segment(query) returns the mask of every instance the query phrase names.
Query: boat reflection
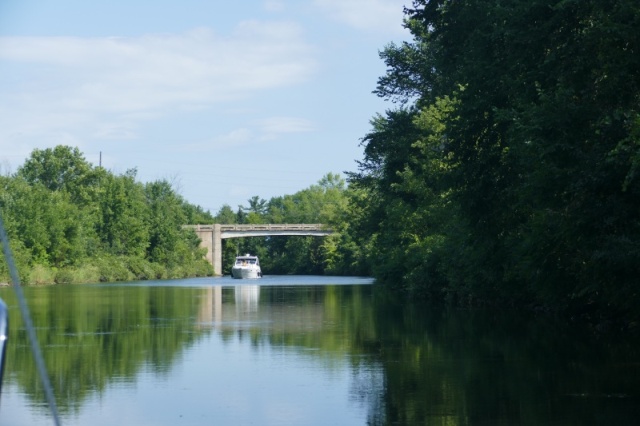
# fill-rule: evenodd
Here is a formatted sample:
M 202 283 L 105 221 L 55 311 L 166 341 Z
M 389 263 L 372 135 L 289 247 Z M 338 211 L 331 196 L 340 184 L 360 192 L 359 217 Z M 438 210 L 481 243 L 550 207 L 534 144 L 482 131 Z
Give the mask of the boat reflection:
M 201 297 L 201 301 L 198 316 L 198 322 L 201 328 L 222 328 L 223 324 L 227 329 L 230 323 L 235 323 L 239 321 L 250 321 L 255 319 L 259 309 L 260 289 L 260 285 L 240 285 L 231 287 L 225 287 L 223 292 L 223 286 L 215 286 L 205 289 Z M 233 291 L 233 297 L 231 297 L 230 291 Z
M 259 298 L 260 294 L 260 285 L 239 285 L 241 286 L 236 286 L 234 291 L 236 311 L 239 315 L 256 312 L 258 311 Z

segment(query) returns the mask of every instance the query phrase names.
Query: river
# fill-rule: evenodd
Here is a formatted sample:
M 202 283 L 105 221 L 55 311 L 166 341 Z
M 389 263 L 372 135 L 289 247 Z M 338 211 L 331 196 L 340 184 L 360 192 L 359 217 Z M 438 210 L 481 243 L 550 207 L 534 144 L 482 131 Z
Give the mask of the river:
M 640 346 L 635 338 L 613 333 L 599 335 L 582 326 L 552 318 L 516 312 L 445 309 L 390 297 L 367 278 L 332 277 L 266 276 L 261 280 L 248 282 L 225 277 L 110 284 L 64 285 L 24 288 L 54 390 L 63 425 L 412 425 L 632 425 L 640 419 Z M 12 289 L 2 287 L 0 294 L 9 307 L 11 318 L 5 378 L 0 399 L 0 425 L 53 425 L 43 394 Z

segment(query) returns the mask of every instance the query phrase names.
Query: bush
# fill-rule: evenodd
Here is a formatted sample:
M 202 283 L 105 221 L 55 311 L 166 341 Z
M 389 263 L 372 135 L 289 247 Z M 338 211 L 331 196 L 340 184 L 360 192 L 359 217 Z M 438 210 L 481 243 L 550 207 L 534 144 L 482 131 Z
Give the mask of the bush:
M 147 280 L 155 278 L 155 272 L 150 263 L 144 259 L 137 257 L 127 257 L 125 260 L 128 269 L 133 275 L 136 280 Z
M 56 272 L 52 268 L 41 265 L 34 265 L 29 274 L 28 273 L 24 282 L 26 284 L 34 284 L 36 285 L 51 284 L 55 282 L 55 276 Z
M 97 266 L 99 269 L 99 281 L 103 282 L 126 281 L 134 280 L 134 277 L 125 264 L 122 258 L 109 256 L 97 259 Z
M 167 270 L 163 265 L 156 263 L 149 263 L 150 267 L 152 270 L 153 274 L 152 279 L 166 279 L 168 278 L 168 274 Z
M 172 279 L 176 279 L 183 278 L 187 276 L 188 276 L 184 267 L 180 266 L 175 266 L 172 268 L 170 268 L 167 272 L 168 277 L 166 278 Z
M 194 263 L 193 267 L 194 275 L 198 277 L 211 276 L 212 276 L 214 272 L 211 264 L 205 260 L 199 260 Z
M 19 279 L 21 283 L 30 283 L 32 273 L 30 264 L 31 262 L 31 257 L 28 251 L 24 247 L 22 242 L 14 239 L 10 243 L 14 262 L 18 271 Z M 7 262 L 6 262 L 2 248 L 0 243 L 0 283 L 11 283 L 12 281 Z
M 77 284 L 82 283 L 96 283 L 100 281 L 100 271 L 98 267 L 94 265 L 87 265 L 74 270 L 74 276 L 73 283 Z
M 54 281 L 57 284 L 70 284 L 74 282 L 74 274 L 71 270 L 67 269 L 61 269 L 55 272 Z

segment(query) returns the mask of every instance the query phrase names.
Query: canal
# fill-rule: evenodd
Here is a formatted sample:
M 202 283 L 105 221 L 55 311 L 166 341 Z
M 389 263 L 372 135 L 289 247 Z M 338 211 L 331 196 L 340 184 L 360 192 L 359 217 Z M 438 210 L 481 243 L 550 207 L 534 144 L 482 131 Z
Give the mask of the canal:
M 268 276 L 250 283 L 224 277 L 128 283 L 28 287 L 24 288 L 64 425 L 494 425 L 636 425 L 640 414 L 640 346 L 637 339 L 618 333 L 595 333 L 587 327 L 553 318 L 508 311 L 446 309 L 391 297 L 366 278 L 332 277 Z M 53 425 L 12 289 L 0 288 L 0 295 L 7 303 L 11 317 L 5 377 L 0 398 L 0 425 Z

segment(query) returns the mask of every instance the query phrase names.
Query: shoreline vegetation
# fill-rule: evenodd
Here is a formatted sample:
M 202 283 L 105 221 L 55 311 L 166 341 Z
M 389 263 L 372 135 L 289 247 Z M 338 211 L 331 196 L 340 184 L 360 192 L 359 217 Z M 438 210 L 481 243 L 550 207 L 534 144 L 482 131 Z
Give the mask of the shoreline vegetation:
M 23 278 L 40 282 L 74 282 L 86 277 L 117 281 L 126 277 L 177 277 L 181 274 L 209 274 L 196 234 L 181 228 L 184 224 L 239 223 L 325 223 L 338 233 L 328 237 L 245 238 L 223 241 L 223 268 L 231 264 L 236 253 L 258 254 L 264 271 L 274 274 L 368 275 L 391 291 L 424 300 L 460 306 L 516 307 L 638 329 L 640 314 L 640 5 L 634 0 L 564 2 L 540 0 L 500 3 L 415 0 L 405 11 L 405 25 L 414 40 L 385 46 L 379 55 L 387 67 L 374 92 L 394 106 L 371 120 L 371 131 L 362 137 L 363 158 L 345 180 L 331 172 L 306 190 L 268 200 L 255 196 L 236 210 L 226 204 L 214 215 L 186 202 L 166 180 L 141 184 L 133 169 L 120 176 L 87 163 L 77 148 L 63 147 L 34 151 L 17 173 L 0 177 L 0 206 L 20 271 L 34 271 Z M 6 267 L 0 262 L 0 281 L 5 281 Z
M 640 19 L 640 3 L 635 0 L 585 1 L 528 0 L 494 2 L 414 0 L 405 10 L 405 26 L 412 40 L 385 46 L 379 54 L 387 67 L 374 92 L 394 106 L 372 120 L 372 129 L 363 139 L 364 155 L 358 172 L 349 175 L 350 189 L 361 192 L 351 225 L 368 248 L 375 279 L 392 287 L 429 300 L 438 300 L 457 305 L 514 306 L 636 327 L 640 324 Z
M 135 168 L 119 175 L 88 163 L 78 148 L 60 145 L 42 150 L 36 148 L 16 173 L 0 176 L 0 206 L 21 283 L 27 285 L 70 284 L 158 279 L 172 279 L 226 274 L 227 270 L 215 271 L 205 259 L 206 250 L 199 247 L 200 241 L 193 230 L 183 227 L 188 224 L 237 223 L 325 223 L 336 229 L 346 229 L 347 207 L 347 192 L 345 180 L 335 174 L 328 173 L 318 183 L 295 194 L 275 197 L 268 201 L 255 196 L 235 211 L 228 205 L 223 205 L 215 216 L 183 199 L 167 180 L 143 183 L 137 181 Z M 354 258 L 354 244 L 346 244 L 342 236 L 332 236 L 327 238 L 299 237 L 249 238 L 224 241 L 223 268 L 230 268 L 236 253 L 252 252 L 265 259 L 263 268 L 275 274 L 369 275 L 363 265 L 364 253 L 359 253 L 360 259 Z M 10 282 L 7 264 L 0 253 L 0 283 Z
M 0 208 L 20 280 L 24 284 L 78 283 L 177 278 L 212 275 L 214 271 L 204 257 L 204 252 L 195 233 L 182 229 L 183 224 L 213 222 L 213 216 L 184 200 L 166 179 L 143 184 L 136 181 L 136 169 L 117 175 L 103 168 L 91 166 L 77 148 L 59 146 L 42 150 L 36 148 L 16 173 L 0 176 Z M 4 257 L 0 253 L 0 282 L 11 282 Z
M 21 284 L 28 285 L 87 284 L 103 282 L 120 282 L 154 280 L 162 280 L 212 276 L 213 270 L 208 263 L 198 263 L 189 269 L 179 267 L 170 269 L 161 265 L 138 259 L 116 258 L 107 258 L 97 262 L 93 261 L 77 267 L 59 268 L 36 265 L 31 269 L 26 271 L 21 279 Z M 3 276 L 0 280 L 0 286 L 11 286 L 10 281 Z

